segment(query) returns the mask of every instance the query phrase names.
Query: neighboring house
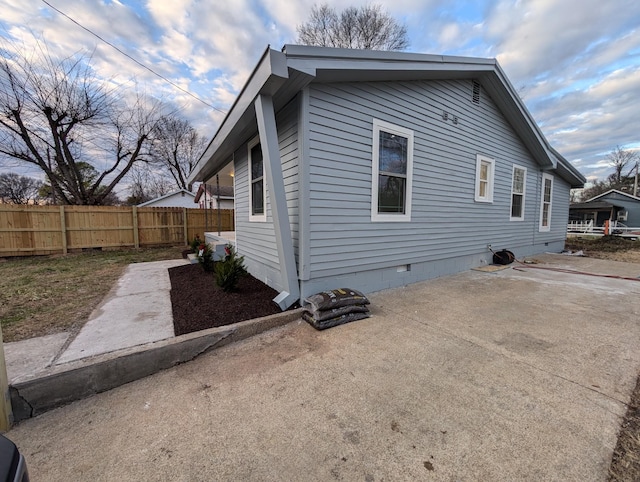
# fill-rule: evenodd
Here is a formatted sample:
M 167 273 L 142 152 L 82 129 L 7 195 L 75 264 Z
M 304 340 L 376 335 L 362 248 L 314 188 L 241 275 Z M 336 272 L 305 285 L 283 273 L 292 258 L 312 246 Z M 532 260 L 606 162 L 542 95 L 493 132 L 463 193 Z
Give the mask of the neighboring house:
M 618 221 L 630 227 L 640 227 L 640 198 L 618 190 L 612 189 L 581 203 L 574 203 L 570 205 L 570 220 L 586 222 L 593 221 L 594 226 L 603 226 L 606 220 Z
M 179 207 L 194 208 L 194 201 L 195 195 L 187 190 L 179 190 L 181 191 L 172 192 L 140 204 L 138 204 L 138 207 Z
M 234 209 L 234 191 L 233 186 L 219 186 L 219 198 L 218 195 L 218 190 L 215 185 L 201 183 L 198 189 L 195 196 L 194 202 L 198 204 L 200 208 L 217 209 Z
M 274 300 L 284 308 L 305 297 L 326 289 L 349 287 L 370 292 L 449 274 L 493 262 L 488 247 L 512 250 L 518 257 L 563 249 L 569 210 L 569 190 L 583 186 L 585 178 L 566 160 L 552 149 L 495 60 L 418 54 L 286 45 L 282 51 L 267 49 L 194 170 L 189 182 L 208 179 L 233 159 L 235 176 L 236 244 L 251 274 L 282 293 Z

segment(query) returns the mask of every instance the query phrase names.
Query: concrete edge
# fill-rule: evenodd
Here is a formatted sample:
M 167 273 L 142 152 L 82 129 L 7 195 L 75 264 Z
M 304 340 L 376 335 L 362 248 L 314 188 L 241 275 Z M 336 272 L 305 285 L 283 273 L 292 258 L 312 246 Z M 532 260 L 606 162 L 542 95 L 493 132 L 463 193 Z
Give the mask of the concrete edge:
M 163 340 L 50 367 L 31 377 L 23 377 L 9 386 L 15 423 L 35 416 L 62 405 L 106 391 L 194 359 L 200 355 L 209 351 L 289 323 L 301 317 L 303 308 L 295 310 L 170 338 Z

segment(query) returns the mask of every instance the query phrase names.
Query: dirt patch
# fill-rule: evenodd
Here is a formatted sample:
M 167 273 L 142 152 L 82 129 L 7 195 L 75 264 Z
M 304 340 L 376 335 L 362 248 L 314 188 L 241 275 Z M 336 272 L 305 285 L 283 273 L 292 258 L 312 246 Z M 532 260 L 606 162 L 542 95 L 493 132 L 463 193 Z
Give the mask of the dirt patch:
M 189 264 L 168 269 L 171 283 L 171 297 L 175 334 L 180 335 L 210 328 L 217 327 L 274 314 L 282 312 L 277 304 L 272 301 L 279 293 L 250 275 L 244 276 L 239 282 L 237 291 L 229 293 L 225 292 L 215 284 L 215 275 L 211 272 L 205 272 L 199 264 Z
M 640 481 L 640 377 L 639 377 L 626 414 L 622 424 L 619 436 L 610 467 L 608 480 L 617 482 L 628 481 Z

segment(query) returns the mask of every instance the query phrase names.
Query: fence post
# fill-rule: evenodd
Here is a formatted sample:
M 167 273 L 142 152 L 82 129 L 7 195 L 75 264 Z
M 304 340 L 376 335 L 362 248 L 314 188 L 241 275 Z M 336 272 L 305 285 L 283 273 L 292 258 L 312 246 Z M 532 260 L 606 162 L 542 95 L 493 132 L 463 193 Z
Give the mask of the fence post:
M 136 206 L 132 206 L 133 227 L 134 245 L 135 249 L 139 249 L 139 238 L 138 221 L 137 208 Z
M 184 240 L 184 244 L 187 245 L 189 244 L 188 233 L 188 226 L 187 209 L 185 206 L 183 209 L 183 220 Z
M 12 408 L 9 390 L 8 378 L 4 353 L 2 333 L 1 326 L 0 327 L 0 432 L 7 432 L 11 427 L 13 420 Z
M 66 227 L 66 222 L 65 209 L 64 205 L 60 205 L 60 220 L 61 226 L 62 246 L 62 250 L 64 255 L 68 254 L 67 238 Z

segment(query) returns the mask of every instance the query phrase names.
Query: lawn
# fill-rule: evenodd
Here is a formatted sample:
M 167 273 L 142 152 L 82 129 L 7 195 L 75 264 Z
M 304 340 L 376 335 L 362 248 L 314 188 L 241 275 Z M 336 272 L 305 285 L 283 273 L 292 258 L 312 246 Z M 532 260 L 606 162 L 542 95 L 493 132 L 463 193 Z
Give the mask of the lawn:
M 180 259 L 184 246 L 179 247 L 100 251 L 95 250 L 64 256 L 48 256 L 5 259 L 0 259 L 0 321 L 5 342 L 17 341 L 29 338 L 67 331 L 77 331 L 83 326 L 92 310 L 97 306 L 109 291 L 128 265 L 132 263 L 173 259 Z

